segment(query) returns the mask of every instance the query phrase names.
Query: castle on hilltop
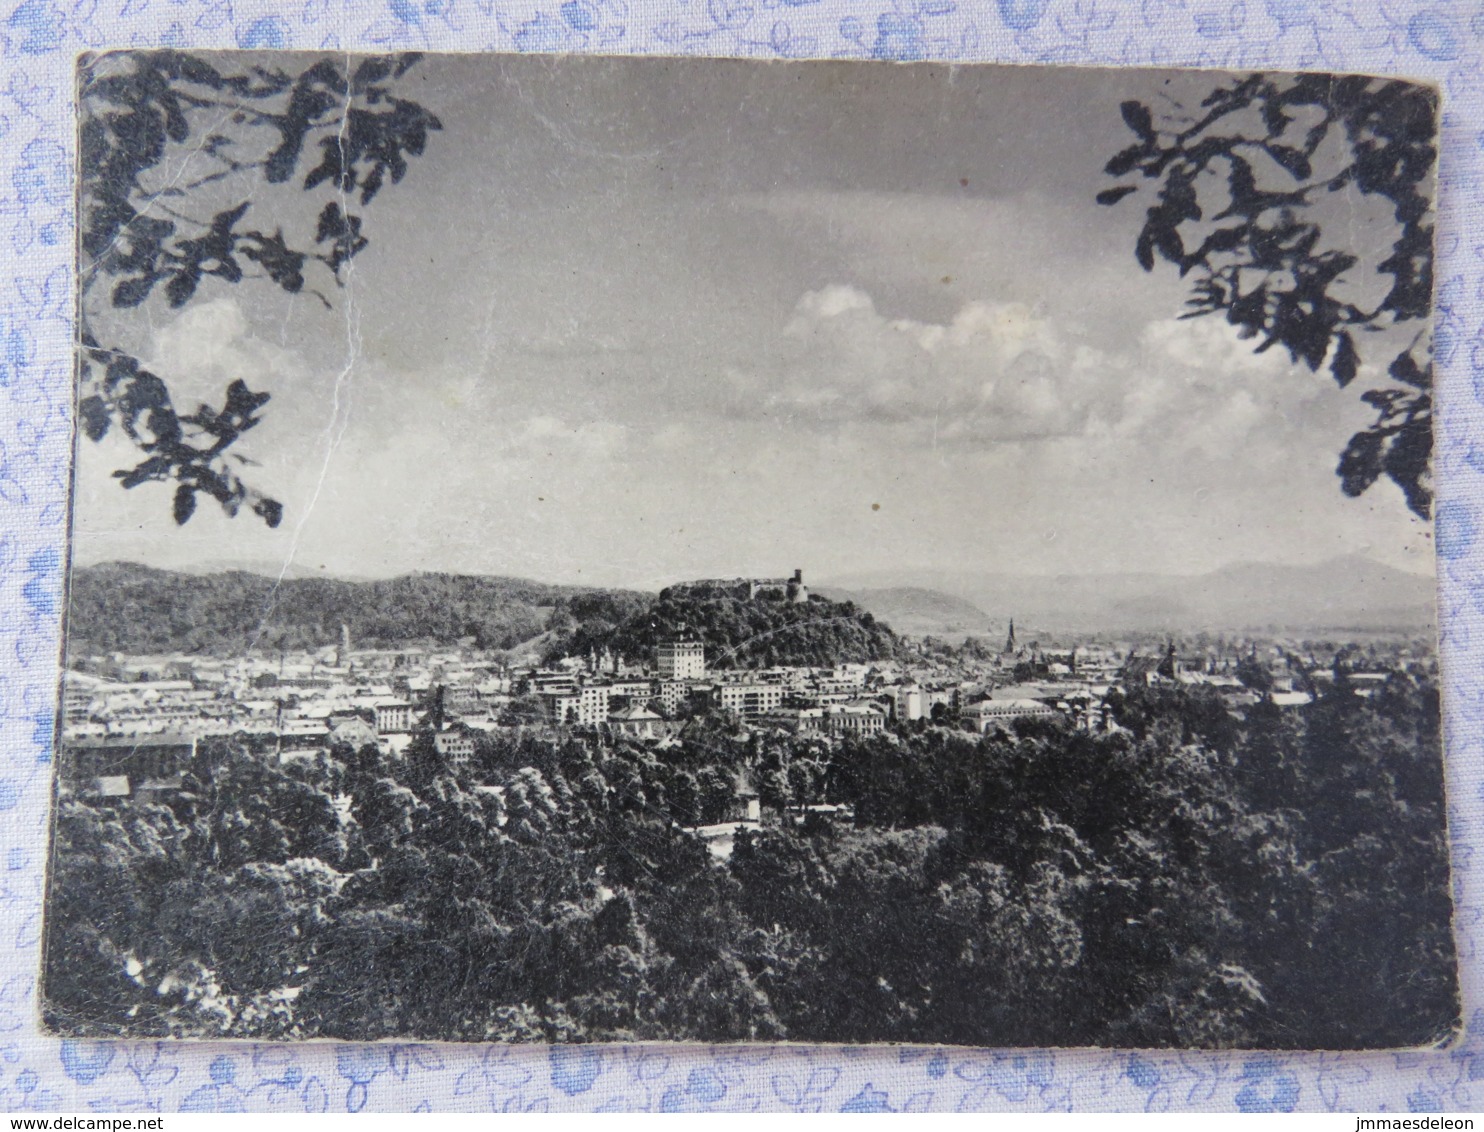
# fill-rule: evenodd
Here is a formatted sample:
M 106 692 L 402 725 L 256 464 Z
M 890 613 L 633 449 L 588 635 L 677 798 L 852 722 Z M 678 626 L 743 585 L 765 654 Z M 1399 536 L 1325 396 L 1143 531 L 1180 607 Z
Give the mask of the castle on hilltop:
M 700 598 L 728 597 L 740 600 L 782 600 L 795 604 L 805 604 L 809 599 L 808 590 L 802 579 L 802 569 L 795 569 L 792 577 L 767 579 L 753 578 L 719 579 L 705 579 L 675 584 L 667 588 L 665 593 Z

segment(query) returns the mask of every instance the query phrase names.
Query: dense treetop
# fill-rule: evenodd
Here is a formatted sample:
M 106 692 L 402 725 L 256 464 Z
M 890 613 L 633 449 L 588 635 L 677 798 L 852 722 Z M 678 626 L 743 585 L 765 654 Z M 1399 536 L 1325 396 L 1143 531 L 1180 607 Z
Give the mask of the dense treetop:
M 1021 722 L 1013 733 L 982 736 L 916 722 L 863 740 L 739 733 L 733 725 L 701 715 L 667 749 L 522 728 L 481 736 L 470 764 L 445 764 L 425 732 L 401 758 L 337 746 L 311 764 L 278 765 L 269 746 L 247 735 L 206 744 L 199 773 L 157 805 L 64 797 L 59 809 L 43 1001 L 50 1026 L 77 1035 L 450 1039 L 479 1041 L 736 1040 L 1291 1048 L 1402 1048 L 1443 1040 L 1458 1023 L 1436 690 L 1426 679 L 1402 672 L 1367 700 L 1340 683 L 1302 712 L 1261 705 L 1237 719 L 1209 691 L 1136 691 L 1113 703 L 1122 731 L 1093 736 L 1059 720 Z M 767 821 L 718 863 L 685 827 L 728 819 L 739 770 L 758 786 Z M 848 807 L 849 821 L 806 810 L 819 802 Z
M 552 619 L 556 634 L 549 655 L 581 655 L 604 649 L 635 662 L 651 659 L 659 642 L 686 635 L 704 643 L 708 667 L 723 669 L 770 667 L 776 665 L 824 666 L 887 659 L 895 655 L 899 644 L 893 631 L 850 601 L 834 602 L 816 596 L 801 605 L 766 596 L 750 599 L 725 596 L 702 596 L 678 590 L 664 590 L 657 599 L 629 611 L 606 599 L 576 598 Z
M 357 647 L 380 647 L 424 643 L 450 644 L 468 636 L 484 648 L 507 648 L 542 633 L 550 610 L 571 591 L 521 579 L 422 573 L 391 579 L 359 582 L 309 578 L 276 579 L 240 571 L 200 575 L 163 571 L 125 563 L 75 569 L 72 576 L 68 628 L 70 652 L 76 657 L 118 651 L 137 654 L 168 652 L 227 654 L 250 648 L 316 648 L 336 643 L 345 625 Z

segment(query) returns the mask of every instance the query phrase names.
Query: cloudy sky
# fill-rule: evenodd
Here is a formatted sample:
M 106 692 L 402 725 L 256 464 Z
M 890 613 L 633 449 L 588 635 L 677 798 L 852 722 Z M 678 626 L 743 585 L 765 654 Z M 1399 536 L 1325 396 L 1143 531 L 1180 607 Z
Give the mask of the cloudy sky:
M 108 473 L 135 461 L 119 442 L 80 443 L 75 558 L 200 568 L 223 562 L 367 577 L 421 569 L 513 574 L 553 581 L 652 586 L 680 577 L 804 570 L 809 577 L 912 568 L 1030 573 L 1201 572 L 1242 560 L 1303 564 L 1355 552 L 1420 572 L 1432 568 L 1429 533 L 1387 483 L 1355 501 L 1341 496 L 1333 466 L 1346 438 L 1369 417 L 1356 398 L 1272 351 L 1257 357 L 1220 322 L 1176 320 L 1185 293 L 1171 269 L 1145 275 L 1132 260 L 1140 208 L 1096 206 L 1103 162 L 1129 139 L 1117 109 L 1123 98 L 1197 100 L 1214 82 L 1207 74 L 870 64 L 446 57 L 425 59 L 408 77 L 411 93 L 445 122 L 406 177 L 370 205 L 365 250 L 331 309 L 254 284 L 208 284 L 178 313 L 151 304 L 116 332 L 174 386 L 179 405 L 215 399 L 234 376 L 273 394 L 262 425 L 239 444 L 258 463 L 251 480 L 286 504 L 282 527 L 223 517 L 208 500 L 184 528 L 174 527 L 164 484 L 123 491 Z M 259 222 L 300 221 L 301 199 L 258 195 Z M 1388 231 L 1359 225 L 1357 240 L 1385 241 Z

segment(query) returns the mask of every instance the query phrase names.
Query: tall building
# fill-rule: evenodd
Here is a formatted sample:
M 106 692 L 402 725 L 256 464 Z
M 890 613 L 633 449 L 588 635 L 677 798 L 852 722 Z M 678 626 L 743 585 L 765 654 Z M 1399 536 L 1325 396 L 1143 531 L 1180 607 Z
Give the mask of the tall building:
M 542 691 L 540 695 L 548 722 L 554 725 L 593 726 L 606 722 L 609 714 L 608 687 L 600 685 L 591 685 L 572 690 Z
M 908 721 L 915 721 L 925 717 L 923 689 L 916 686 L 909 686 L 898 690 L 896 698 L 896 715 L 899 720 Z
M 715 697 L 717 706 L 744 719 L 751 719 L 781 707 L 784 696 L 784 688 L 780 685 L 750 684 L 722 684 L 717 687 Z
M 691 639 L 677 639 L 659 644 L 657 652 L 658 673 L 660 680 L 696 680 L 704 678 L 705 670 L 704 647 L 701 642 Z
M 375 704 L 376 729 L 379 735 L 411 731 L 413 720 L 413 709 L 411 703 L 399 702 Z

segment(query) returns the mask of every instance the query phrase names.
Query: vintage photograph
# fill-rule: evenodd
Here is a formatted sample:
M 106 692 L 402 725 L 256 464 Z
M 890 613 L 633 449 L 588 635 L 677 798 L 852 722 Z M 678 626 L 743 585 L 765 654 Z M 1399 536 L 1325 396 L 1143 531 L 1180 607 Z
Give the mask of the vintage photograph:
M 1420 84 L 1355 75 L 644 58 L 148 51 L 88 55 L 78 62 L 77 430 L 68 603 L 40 1008 L 49 1031 L 70 1036 L 576 1043 L 634 1041 L 1311 1049 L 1414 1048 L 1450 1041 L 1460 1016 L 1451 916 L 1431 519 L 1433 241 L 1438 92 Z

